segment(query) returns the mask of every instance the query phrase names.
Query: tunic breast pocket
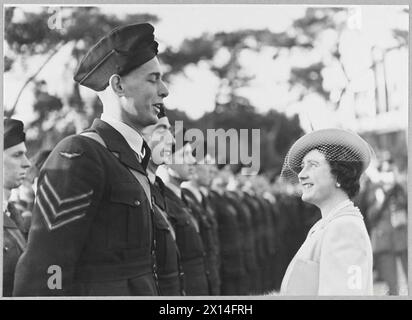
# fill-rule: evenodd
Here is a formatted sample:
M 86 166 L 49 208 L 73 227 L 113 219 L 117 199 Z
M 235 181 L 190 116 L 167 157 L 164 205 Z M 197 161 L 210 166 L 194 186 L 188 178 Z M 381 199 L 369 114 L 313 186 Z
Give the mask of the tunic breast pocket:
M 176 218 L 174 222 L 176 233 L 176 240 L 183 260 L 188 260 L 196 258 L 203 256 L 203 244 L 200 235 L 191 219 L 188 215 L 183 215 Z
M 206 248 L 209 250 L 214 246 L 214 240 L 213 227 L 211 222 L 203 215 L 200 220 L 200 226 L 202 239 Z
M 175 241 L 173 237 L 172 232 L 168 224 L 165 220 L 157 210 L 156 207 L 154 217 L 155 230 L 156 246 L 156 257 L 158 265 L 159 273 L 171 272 L 177 270 L 177 254 Z
M 10 234 L 5 229 L 4 233 L 3 250 L 3 273 L 8 273 L 12 274 L 14 273 L 14 269 L 17 263 L 18 259 L 21 254 L 22 253 L 17 244 L 12 238 Z
M 110 249 L 121 248 L 148 248 L 150 244 L 151 227 L 150 206 L 143 189 L 139 187 L 136 183 L 130 182 L 117 183 L 112 186 L 109 200 L 107 220 L 108 240 L 108 246 Z

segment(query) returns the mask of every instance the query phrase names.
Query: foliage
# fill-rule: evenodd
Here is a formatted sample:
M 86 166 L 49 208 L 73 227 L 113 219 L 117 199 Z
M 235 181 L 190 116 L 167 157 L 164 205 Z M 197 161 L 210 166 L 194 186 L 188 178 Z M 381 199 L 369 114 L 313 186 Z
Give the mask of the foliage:
M 169 109 L 168 114 L 171 123 L 177 120 L 183 120 L 186 127 L 197 127 L 204 131 L 210 128 L 235 129 L 237 130 L 259 128 L 261 132 L 261 169 L 273 175 L 279 171 L 282 160 L 291 143 L 303 134 L 297 116 L 289 118 L 275 110 L 262 114 L 257 112 L 254 106 L 240 94 L 241 89 L 249 87 L 254 75 L 246 74 L 240 58 L 245 50 L 259 53 L 266 47 L 274 50 L 273 60 L 287 56 L 292 62 L 294 55 L 308 55 L 307 65 L 292 65 L 290 75 L 287 84 L 292 96 L 299 100 L 314 92 L 333 105 L 329 98 L 331 94 L 324 86 L 323 71 L 336 61 L 345 73 L 339 50 L 340 33 L 345 30 L 348 11 L 344 8 L 313 7 L 307 8 L 303 16 L 294 20 L 292 27 L 282 32 L 273 32 L 267 29 L 258 30 L 246 29 L 231 32 L 205 33 L 198 37 L 185 39 L 177 49 L 167 47 L 160 55 L 161 62 L 168 66 L 165 80 L 173 81 L 174 77 L 184 76 L 187 67 L 203 63 L 212 71 L 219 81 L 219 88 L 215 97 L 215 109 L 196 120 L 191 119 L 182 111 Z M 73 63 L 67 64 L 69 69 L 77 65 L 88 49 L 105 34 L 117 26 L 137 22 L 158 22 L 158 17 L 148 14 L 129 14 L 122 17 L 102 13 L 98 7 L 61 7 L 58 13 L 63 28 L 49 28 L 50 18 L 57 11 L 49 11 L 47 6 L 38 12 L 26 12 L 14 7 L 5 7 L 5 41 L 7 45 L 4 60 L 4 72 L 11 72 L 15 63 L 35 55 L 51 57 L 64 47 L 70 46 Z M 34 86 L 35 99 L 34 108 L 38 118 L 29 125 L 32 146 L 38 149 L 44 147 L 50 148 L 65 136 L 79 131 L 88 126 L 102 111 L 101 103 L 96 97 L 89 107 L 83 100 L 77 83 L 72 82 L 70 95 L 63 97 L 51 95 L 45 87 Z M 392 34 L 400 46 L 407 47 L 409 42 L 407 30 L 394 29 Z M 319 55 L 319 44 L 327 32 L 335 34 L 335 42 L 330 45 L 326 51 Z M 35 81 L 41 67 L 32 75 L 27 75 L 27 80 L 22 90 L 30 83 Z M 6 106 L 11 116 L 15 107 Z M 339 104 L 339 99 L 335 103 L 336 108 Z
M 148 14 L 130 14 L 121 18 L 114 15 L 103 15 L 98 7 L 63 7 L 48 11 L 50 7 L 42 7 L 40 12 L 15 11 L 20 10 L 14 7 L 5 7 L 5 40 L 8 46 L 4 60 L 5 72 L 11 71 L 17 56 L 23 59 L 36 55 L 47 55 L 51 58 L 66 45 L 72 45 L 72 56 L 74 60 L 74 65 L 78 64 L 88 49 L 93 45 L 105 34 L 114 28 L 121 25 L 142 22 L 150 22 L 154 23 L 159 20 L 156 16 Z M 58 97 L 51 95 L 46 91 L 39 91 L 36 84 L 34 89 L 35 101 L 33 107 L 38 117 L 29 126 L 37 140 L 44 141 L 37 148 L 51 147 L 65 136 L 81 130 L 82 123 L 86 126 L 91 123 L 91 116 L 99 113 L 99 102 L 93 103 L 92 108 L 98 108 L 89 114 L 85 112 L 84 103 L 80 95 L 78 84 L 72 82 L 73 91 L 68 97 Z M 32 75 L 28 77 L 20 92 L 14 105 L 4 110 L 7 116 L 12 116 L 21 93 L 31 81 L 36 81 L 37 75 L 50 59 L 46 59 L 45 63 Z M 61 20 L 61 28 L 49 28 L 54 16 Z M 77 125 L 70 124 L 67 120 L 68 116 L 76 120 Z M 52 120 L 58 123 L 50 127 L 44 125 Z M 69 108 L 63 108 L 63 100 L 67 101 Z M 42 139 L 47 135 L 48 139 Z M 16 18 L 20 14 L 21 18 Z

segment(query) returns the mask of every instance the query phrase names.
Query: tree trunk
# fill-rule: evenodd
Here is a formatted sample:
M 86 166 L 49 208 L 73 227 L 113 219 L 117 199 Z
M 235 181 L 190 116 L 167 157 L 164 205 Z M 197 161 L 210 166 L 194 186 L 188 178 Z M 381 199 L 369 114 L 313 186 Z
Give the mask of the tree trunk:
M 63 45 L 63 42 L 60 42 L 53 51 L 47 58 L 39 68 L 33 75 L 29 77 L 23 85 L 18 94 L 12 108 L 11 109 L 7 111 L 5 110 L 4 112 L 7 117 L 11 117 L 14 113 L 17 106 L 19 100 L 24 90 L 30 82 L 34 80 L 37 76 L 47 64 L 59 51 Z

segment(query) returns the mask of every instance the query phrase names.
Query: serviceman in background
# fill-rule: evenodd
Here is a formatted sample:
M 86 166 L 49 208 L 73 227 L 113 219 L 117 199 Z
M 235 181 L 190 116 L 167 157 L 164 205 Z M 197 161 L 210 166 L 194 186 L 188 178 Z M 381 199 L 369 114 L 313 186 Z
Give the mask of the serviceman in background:
M 176 149 L 176 144 L 173 148 L 173 156 L 172 163 L 168 165 L 167 172 L 167 176 L 165 180 L 166 186 L 164 194 L 166 199 L 167 212 L 176 232 L 176 238 L 181 257 L 181 261 L 185 278 L 185 289 L 186 295 L 195 296 L 206 295 L 210 295 L 208 280 L 209 271 L 207 268 L 206 253 L 200 232 L 200 227 L 191 210 L 182 199 L 181 183 L 190 179 L 193 173 L 193 166 L 195 159 L 192 154 L 193 150 L 191 144 L 186 141 L 180 148 Z
M 167 296 L 176 296 L 185 295 L 184 280 L 184 274 L 179 251 L 176 240 L 176 232 L 171 222 L 167 213 L 166 201 L 164 195 L 165 186 L 162 180 L 156 173 L 159 166 L 171 162 L 172 147 L 174 142 L 173 136 L 170 130 L 171 126 L 163 108 L 158 115 L 159 119 L 157 123 L 143 129 L 143 135 L 152 151 L 152 155 L 147 168 L 148 177 L 151 185 L 151 191 L 153 199 L 154 227 L 154 232 L 156 243 L 156 255 L 158 280 L 160 295 Z
M 10 297 L 13 291 L 15 267 L 20 256 L 26 248 L 26 241 L 24 224 L 23 220 L 18 211 L 9 200 L 12 190 L 19 187 L 24 180 L 27 170 L 31 165 L 26 155 L 25 136 L 23 122 L 15 119 L 4 118 L 4 141 L 3 164 L 3 259 L 3 296 Z
M 201 187 L 206 191 L 211 182 L 210 167 L 214 165 L 209 163 L 211 157 L 206 152 L 206 146 L 200 144 L 194 149 L 203 148 L 203 154 L 207 154 L 200 160 L 201 153 L 195 154 L 196 160 L 196 164 L 194 164 L 194 173 L 190 180 L 182 183 L 182 198 L 191 210 L 199 226 L 200 232 L 206 253 L 206 260 L 208 273 L 209 295 L 220 295 L 220 272 L 218 230 L 216 214 L 211 208 L 206 207 L 205 198 L 201 191 Z

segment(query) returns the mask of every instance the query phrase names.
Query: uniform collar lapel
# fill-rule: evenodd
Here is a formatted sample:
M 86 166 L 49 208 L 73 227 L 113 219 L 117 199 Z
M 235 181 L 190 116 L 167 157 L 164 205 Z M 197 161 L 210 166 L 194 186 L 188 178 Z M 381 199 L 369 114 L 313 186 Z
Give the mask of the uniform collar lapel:
M 3 213 L 3 225 L 5 228 L 9 228 L 18 229 L 18 228 L 15 222 L 5 213 Z
M 159 187 L 155 185 L 151 184 L 152 195 L 157 206 L 160 207 L 163 211 L 166 210 L 165 200 L 161 193 L 161 191 Z
M 119 154 L 119 160 L 127 166 L 144 174 L 146 174 L 146 172 L 137 158 L 134 152 L 128 144 L 124 137 L 116 130 L 111 126 L 105 122 L 99 119 L 95 119 L 91 127 L 91 129 L 97 132 L 101 137 L 104 141 L 109 151 Z

